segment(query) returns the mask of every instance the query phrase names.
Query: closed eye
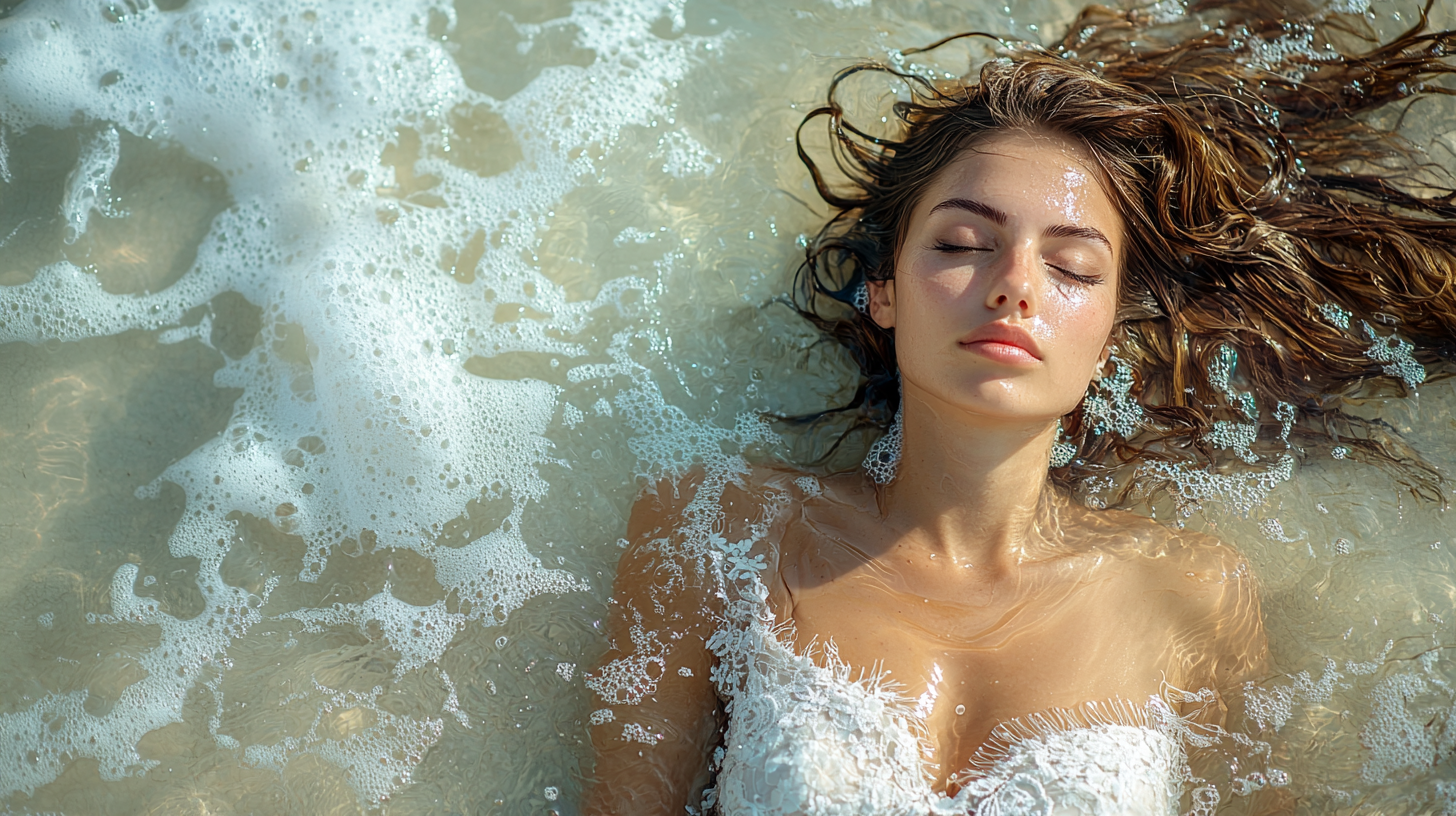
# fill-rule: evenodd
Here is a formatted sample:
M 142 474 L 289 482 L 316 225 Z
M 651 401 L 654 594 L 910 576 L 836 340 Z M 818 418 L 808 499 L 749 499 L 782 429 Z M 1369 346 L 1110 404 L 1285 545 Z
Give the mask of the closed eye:
M 931 248 L 937 251 L 952 253 L 981 252 L 991 251 L 985 247 L 977 247 L 953 244 L 945 241 L 939 241 Z
M 1062 267 L 1048 264 L 1050 267 L 1065 277 L 1079 284 L 1087 286 L 1097 285 L 1103 283 L 1103 278 L 1078 274 Z
M 991 248 L 954 244 L 939 239 L 932 248 L 932 250 L 954 254 L 960 254 L 972 252 L 991 252 Z M 1081 285 L 1091 286 L 1103 283 L 1103 278 L 1094 276 L 1083 275 L 1059 266 L 1048 264 L 1048 266 L 1064 277 Z

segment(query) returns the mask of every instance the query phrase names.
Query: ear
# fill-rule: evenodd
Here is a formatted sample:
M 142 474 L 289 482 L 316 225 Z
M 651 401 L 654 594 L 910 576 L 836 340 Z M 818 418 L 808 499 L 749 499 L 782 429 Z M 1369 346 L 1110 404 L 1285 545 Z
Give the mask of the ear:
M 896 313 L 894 280 L 885 281 L 868 281 L 866 285 L 869 296 L 868 311 L 871 318 L 877 325 L 884 329 L 894 328 Z
M 1094 382 L 1100 381 L 1107 373 L 1106 366 L 1112 354 L 1116 348 L 1116 341 L 1118 333 L 1117 327 L 1114 327 L 1098 357 L 1091 375 L 1091 380 Z

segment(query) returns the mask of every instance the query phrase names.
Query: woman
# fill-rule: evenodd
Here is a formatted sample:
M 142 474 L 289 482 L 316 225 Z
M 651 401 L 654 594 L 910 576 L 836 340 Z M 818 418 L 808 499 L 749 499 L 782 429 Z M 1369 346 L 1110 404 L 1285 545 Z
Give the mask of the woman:
M 1218 541 L 1094 504 L 1119 475 L 1124 499 L 1194 462 L 1289 465 L 1323 437 L 1399 470 L 1418 493 L 1438 490 L 1436 477 L 1379 428 L 1342 411 L 1342 395 L 1416 387 L 1429 366 L 1450 366 L 1456 329 L 1456 212 L 1397 135 L 1351 117 L 1423 89 L 1418 82 L 1453 69 L 1440 59 L 1456 37 L 1419 31 L 1353 57 L 1326 50 L 1259 66 L 1279 37 L 1324 43 L 1346 19 L 1291 24 L 1241 5 L 1161 28 L 1135 14 L 1088 8 L 1055 53 L 1026 48 L 986 65 L 974 81 L 935 82 L 869 65 L 843 71 L 834 85 L 867 68 L 893 73 L 913 89 L 896 108 L 902 132 L 878 138 L 852 127 L 834 98 L 805 121 L 828 116 L 839 181 L 832 181 L 800 146 L 822 196 L 838 212 L 811 246 L 801 277 L 802 313 L 850 350 L 865 376 L 854 402 L 837 412 L 885 430 L 859 469 L 818 478 L 787 469 L 711 466 L 647 492 L 634 508 L 614 594 L 610 649 L 587 683 L 603 703 L 592 715 L 597 762 L 586 813 L 929 814 L 1211 813 L 1225 793 L 1193 772 L 1188 751 L 1210 747 L 1223 732 L 1231 692 L 1266 661 L 1257 585 L 1239 553 Z

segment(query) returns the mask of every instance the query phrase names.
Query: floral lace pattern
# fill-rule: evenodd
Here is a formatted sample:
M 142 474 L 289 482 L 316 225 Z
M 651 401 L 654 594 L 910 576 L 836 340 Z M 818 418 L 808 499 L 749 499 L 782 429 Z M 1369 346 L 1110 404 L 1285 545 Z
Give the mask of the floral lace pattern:
M 720 660 L 712 678 L 728 704 L 729 724 L 724 745 L 717 757 L 717 784 L 704 798 L 705 809 L 726 816 L 949 816 L 955 814 L 982 816 L 1177 816 L 1184 785 L 1192 780 L 1180 735 L 1182 723 L 1160 698 L 1140 707 L 1126 703 L 1087 707 L 1093 718 L 1060 711 L 1003 725 L 958 780 L 961 789 L 951 798 L 932 790 L 924 759 L 923 727 L 910 700 L 884 675 L 855 677 L 831 644 L 817 644 L 801 655 L 786 645 L 769 606 L 762 574 L 771 567 L 762 555 L 751 555 L 754 538 L 734 543 L 711 537 L 727 614 L 708 644 Z M 1210 813 L 1218 797 L 1213 788 L 1200 788 L 1194 793 L 1192 814 Z

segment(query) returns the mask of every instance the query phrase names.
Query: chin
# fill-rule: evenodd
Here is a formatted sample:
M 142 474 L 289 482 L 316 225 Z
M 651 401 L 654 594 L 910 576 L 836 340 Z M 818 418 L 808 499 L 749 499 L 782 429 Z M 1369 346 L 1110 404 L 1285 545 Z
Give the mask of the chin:
M 1027 395 L 1013 393 L 997 393 L 994 387 L 982 387 L 958 393 L 946 394 L 938 400 L 948 407 L 955 409 L 969 420 L 979 418 L 999 424 L 1023 424 L 1028 425 L 1054 422 L 1076 406 L 1075 402 L 1063 409 L 1063 402 L 1043 399 L 1034 399 Z

